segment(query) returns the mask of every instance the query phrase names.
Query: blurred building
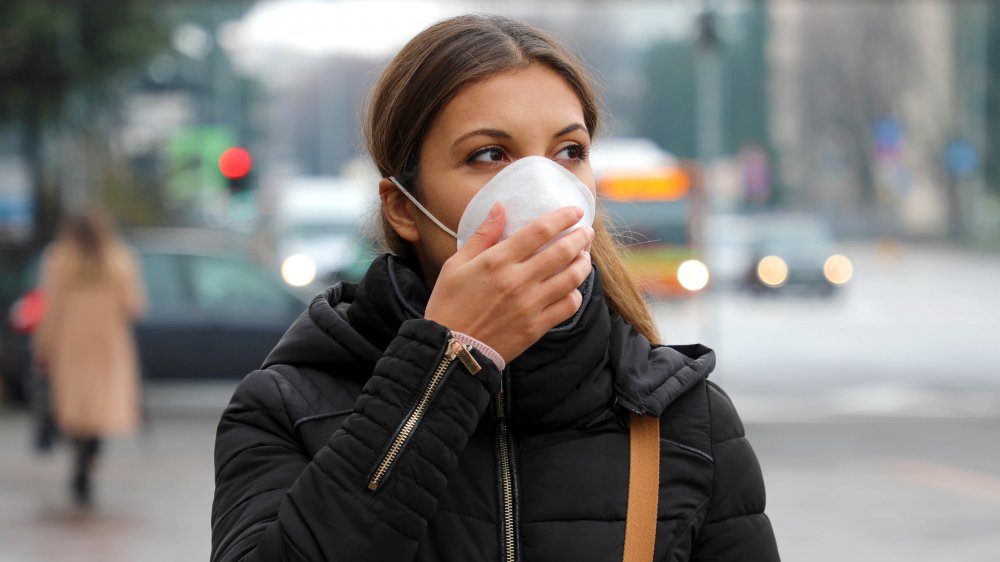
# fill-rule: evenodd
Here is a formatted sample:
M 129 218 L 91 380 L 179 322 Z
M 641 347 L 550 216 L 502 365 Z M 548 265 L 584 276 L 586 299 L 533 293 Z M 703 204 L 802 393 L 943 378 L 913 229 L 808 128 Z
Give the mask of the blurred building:
M 768 7 L 763 2 L 721 2 L 706 20 L 699 4 L 689 4 L 687 9 L 676 14 L 662 13 L 661 18 L 671 17 L 687 25 L 672 33 L 663 33 L 648 45 L 639 57 L 641 68 L 641 96 L 611 109 L 616 120 L 631 119 L 633 128 L 623 133 L 651 138 L 681 158 L 704 157 L 701 136 L 707 133 L 699 109 L 705 96 L 699 89 L 706 60 L 712 59 L 715 74 L 711 89 L 718 89 L 711 117 L 714 133 L 714 156 L 731 156 L 769 146 L 767 77 Z
M 957 95 L 958 119 L 956 128 L 976 151 L 971 174 L 962 180 L 968 194 L 960 199 L 962 216 L 967 217 L 963 225 L 965 237 L 974 242 L 993 245 L 1000 243 L 1000 159 L 996 155 L 1000 154 L 1000 4 L 990 1 L 979 0 L 970 2 L 954 2 L 954 14 L 956 79 L 959 85 Z
M 935 239 L 962 236 L 975 227 L 974 210 L 992 202 L 983 188 L 980 161 L 985 145 L 985 47 L 987 2 L 948 2 L 936 0 L 875 3 L 841 3 L 786 0 L 770 4 L 771 127 L 776 149 L 781 153 L 780 172 L 789 190 L 791 200 L 801 206 L 817 209 L 837 220 L 842 229 L 856 233 Z

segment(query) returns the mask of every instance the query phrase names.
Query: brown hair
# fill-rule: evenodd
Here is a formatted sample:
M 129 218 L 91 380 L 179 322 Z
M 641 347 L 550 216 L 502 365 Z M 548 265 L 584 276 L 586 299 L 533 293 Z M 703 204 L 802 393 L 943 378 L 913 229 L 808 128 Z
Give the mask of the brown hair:
M 585 124 L 592 137 L 596 135 L 600 122 L 600 107 L 590 80 L 581 63 L 564 47 L 539 29 L 505 17 L 493 15 L 464 15 L 439 22 L 414 37 L 387 66 L 374 88 L 368 108 L 365 129 L 367 147 L 382 177 L 394 176 L 402 183 L 419 193 L 419 161 L 422 144 L 434 120 L 448 102 L 466 86 L 501 72 L 522 68 L 534 63 L 542 63 L 559 73 L 575 91 L 582 105 Z M 642 295 L 623 264 L 615 241 L 598 218 L 591 253 L 605 283 L 605 296 L 610 309 L 621 316 L 652 342 L 659 343 L 657 330 Z M 411 250 L 406 242 L 396 233 L 382 212 L 380 219 L 380 240 L 385 250 L 398 255 L 408 255 Z
M 112 253 L 117 241 L 108 215 L 101 209 L 94 207 L 69 214 L 64 219 L 56 242 L 62 250 L 68 272 L 76 280 L 86 282 L 106 279 L 112 272 Z

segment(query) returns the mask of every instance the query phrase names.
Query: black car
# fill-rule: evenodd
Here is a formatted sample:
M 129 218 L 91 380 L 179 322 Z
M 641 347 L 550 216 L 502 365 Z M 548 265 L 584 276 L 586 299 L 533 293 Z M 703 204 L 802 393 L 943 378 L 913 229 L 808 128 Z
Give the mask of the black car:
M 144 377 L 151 380 L 186 379 L 238 379 L 260 366 L 265 356 L 298 315 L 306 309 L 309 295 L 296 293 L 265 269 L 253 262 L 239 246 L 218 233 L 187 230 L 153 230 L 130 233 L 129 241 L 140 254 L 149 302 L 148 313 L 134 326 Z M 7 321 L 0 344 L 0 368 L 8 398 L 23 400 L 25 383 L 30 375 L 29 336 L 15 332 Z

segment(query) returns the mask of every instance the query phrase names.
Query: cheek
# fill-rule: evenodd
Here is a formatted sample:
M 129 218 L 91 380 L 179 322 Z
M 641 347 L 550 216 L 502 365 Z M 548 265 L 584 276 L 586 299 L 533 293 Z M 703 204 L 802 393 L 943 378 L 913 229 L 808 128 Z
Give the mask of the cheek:
M 455 253 L 457 249 L 456 240 L 446 233 L 442 232 L 438 227 L 434 226 L 435 231 L 430 232 L 426 239 L 429 247 L 430 253 L 433 257 L 436 264 L 439 267 L 449 258 Z
M 478 191 L 478 188 L 464 187 L 466 188 L 457 189 L 452 200 L 448 202 L 448 208 L 452 221 L 453 228 L 457 231 L 459 222 L 469 203 Z
M 574 175 L 585 185 L 589 188 L 592 194 L 596 197 L 596 185 L 593 174 L 592 169 L 589 164 L 580 166 L 577 170 L 574 171 Z
M 457 229 L 459 220 L 466 206 L 476 190 L 467 188 L 468 181 L 459 174 L 443 173 L 436 176 L 433 184 L 427 182 L 422 188 L 423 203 L 432 214 L 450 228 Z

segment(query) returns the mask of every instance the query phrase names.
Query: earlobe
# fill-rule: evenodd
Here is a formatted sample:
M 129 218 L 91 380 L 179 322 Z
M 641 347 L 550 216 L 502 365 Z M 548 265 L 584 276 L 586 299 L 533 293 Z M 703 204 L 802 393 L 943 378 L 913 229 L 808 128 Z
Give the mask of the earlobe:
M 382 207 L 382 211 L 389 223 L 401 238 L 411 243 L 419 242 L 419 232 L 416 226 L 416 213 L 418 212 L 414 206 L 396 187 L 389 179 L 382 179 L 379 183 L 379 191 Z

